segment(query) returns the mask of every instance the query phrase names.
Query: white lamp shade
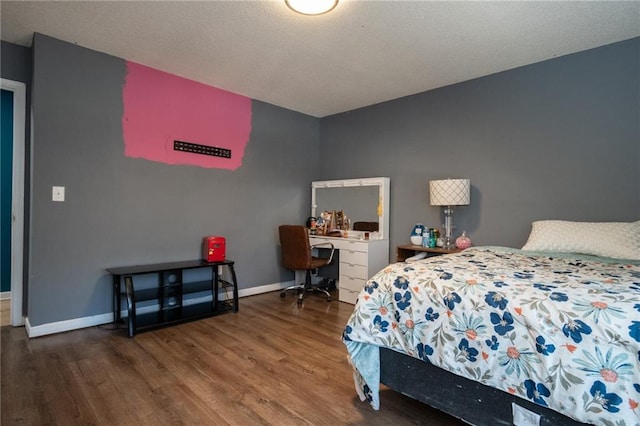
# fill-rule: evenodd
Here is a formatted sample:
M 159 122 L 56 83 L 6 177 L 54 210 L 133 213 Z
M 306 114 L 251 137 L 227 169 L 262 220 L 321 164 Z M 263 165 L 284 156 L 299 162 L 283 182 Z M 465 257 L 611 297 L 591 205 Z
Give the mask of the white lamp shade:
M 446 179 L 444 180 L 435 180 L 429 182 L 430 200 L 430 204 L 434 206 L 470 205 L 470 179 Z

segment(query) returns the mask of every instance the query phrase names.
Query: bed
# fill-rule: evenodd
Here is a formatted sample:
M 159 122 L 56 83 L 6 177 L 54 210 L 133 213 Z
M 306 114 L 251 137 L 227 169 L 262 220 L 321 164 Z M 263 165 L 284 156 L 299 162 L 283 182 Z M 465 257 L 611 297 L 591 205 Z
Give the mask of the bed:
M 540 424 L 588 423 L 610 425 L 640 425 L 640 222 L 630 223 L 624 234 L 625 241 L 609 245 L 604 241 L 613 235 L 608 227 L 594 250 L 593 238 L 600 238 L 599 229 L 574 230 L 575 224 L 551 223 L 552 236 L 540 230 L 551 221 L 534 222 L 528 243 L 521 249 L 498 247 L 473 247 L 460 253 L 427 258 L 413 263 L 400 262 L 384 268 L 365 284 L 343 333 L 358 395 L 378 410 L 380 383 L 421 400 L 472 424 L 524 424 L 528 411 L 540 416 Z M 558 225 L 571 227 L 569 235 L 557 232 Z

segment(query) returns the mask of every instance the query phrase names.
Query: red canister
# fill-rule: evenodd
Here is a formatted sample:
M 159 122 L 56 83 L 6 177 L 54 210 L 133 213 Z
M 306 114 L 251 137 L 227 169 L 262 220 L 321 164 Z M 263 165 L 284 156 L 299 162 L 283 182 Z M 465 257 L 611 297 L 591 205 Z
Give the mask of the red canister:
M 226 252 L 226 241 L 225 237 L 217 236 L 206 236 L 203 240 L 203 259 L 208 262 L 221 262 L 225 260 Z

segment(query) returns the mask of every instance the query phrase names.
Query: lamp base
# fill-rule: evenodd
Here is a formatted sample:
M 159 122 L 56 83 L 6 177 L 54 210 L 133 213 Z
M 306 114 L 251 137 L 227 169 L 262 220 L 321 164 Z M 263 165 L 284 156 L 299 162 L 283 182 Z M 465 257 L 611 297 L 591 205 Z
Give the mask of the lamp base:
M 445 238 L 442 248 L 446 250 L 453 250 L 457 248 L 454 242 L 449 238 Z
M 455 248 L 455 244 L 452 237 L 452 230 L 453 224 L 452 222 L 453 210 L 451 206 L 447 206 L 444 208 L 445 224 L 445 234 L 443 244 L 443 249 L 450 250 Z

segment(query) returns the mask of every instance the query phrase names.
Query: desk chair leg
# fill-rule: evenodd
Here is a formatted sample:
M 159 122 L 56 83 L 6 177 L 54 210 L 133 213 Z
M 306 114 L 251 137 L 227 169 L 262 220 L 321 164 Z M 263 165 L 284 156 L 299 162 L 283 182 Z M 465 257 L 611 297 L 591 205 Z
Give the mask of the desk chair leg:
M 311 276 L 311 271 L 307 269 L 305 276 L 305 282 L 302 286 L 302 287 L 299 291 L 298 299 L 297 302 L 300 306 L 303 302 L 304 296 L 307 290 L 308 291 L 312 291 Z
M 281 290 L 280 297 L 283 298 L 286 296 L 286 292 L 290 290 L 296 290 L 299 294 L 304 288 L 304 284 L 297 284 L 284 288 L 286 289 Z
M 304 288 L 299 295 L 298 304 L 300 304 L 303 302 L 304 294 L 308 291 L 312 292 L 317 291 L 323 293 L 327 296 L 327 302 L 331 302 L 331 294 L 326 290 L 318 287 L 314 287 L 311 283 L 311 271 L 307 270 L 306 274 L 306 278 Z
M 314 291 L 317 291 L 323 293 L 327 296 L 327 302 L 330 302 L 332 299 L 331 295 L 327 290 L 320 288 L 314 288 Z
M 305 284 L 298 284 L 290 286 L 280 291 L 280 297 L 283 298 L 286 296 L 286 292 L 290 290 L 296 290 L 298 293 L 298 304 L 302 304 L 304 299 L 305 294 L 307 291 L 312 292 L 317 291 L 325 294 L 329 303 L 332 299 L 331 295 L 329 291 L 323 288 L 315 287 L 311 284 L 311 270 L 306 270 Z

